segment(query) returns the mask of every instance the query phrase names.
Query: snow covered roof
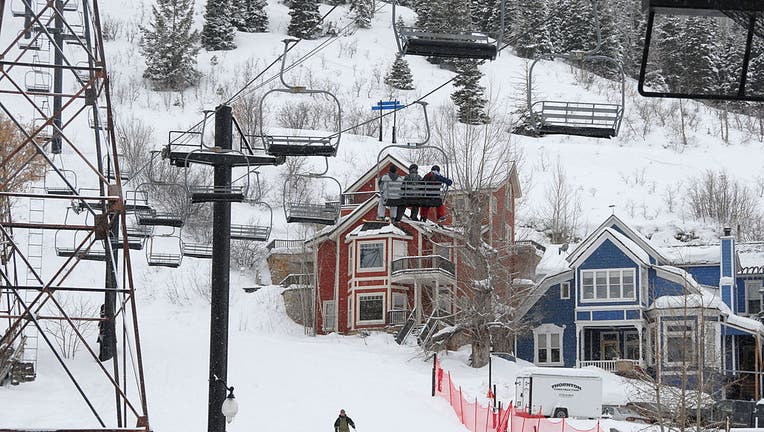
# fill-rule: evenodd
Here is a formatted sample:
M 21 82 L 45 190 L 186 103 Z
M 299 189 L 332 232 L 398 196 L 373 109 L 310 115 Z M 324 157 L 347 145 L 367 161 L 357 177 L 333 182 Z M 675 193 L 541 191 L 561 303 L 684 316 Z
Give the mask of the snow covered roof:
M 365 222 L 352 230 L 348 235 L 348 237 L 375 237 L 387 235 L 406 236 L 410 236 L 410 234 L 393 224 L 385 222 Z
M 598 236 L 584 243 L 586 247 L 579 246 L 574 253 L 576 253 L 575 259 L 571 260 L 571 256 L 567 258 L 573 267 L 577 266 L 589 256 L 588 252 L 595 250 L 606 240 L 610 240 L 613 243 L 633 259 L 644 265 L 650 265 L 650 254 L 643 248 L 634 241 L 620 232 L 610 227 L 606 227 L 598 231 Z
M 696 245 L 666 246 L 661 249 L 671 264 L 683 265 L 690 264 L 719 264 L 720 260 L 720 244 L 714 245 Z
M 323 237 L 327 237 L 337 232 L 342 227 L 346 226 L 350 221 L 354 221 L 367 212 L 377 203 L 378 197 L 377 195 L 373 195 L 363 203 L 358 206 L 345 216 L 341 216 L 336 224 L 327 226 L 319 231 L 311 238 L 307 241 L 315 241 Z
M 637 244 L 639 249 L 646 251 L 647 255 L 655 257 L 658 263 L 667 262 L 666 258 L 656 249 L 650 243 L 642 234 L 632 229 L 615 215 L 611 215 L 580 244 L 576 249 L 572 251 L 568 258 L 568 262 L 576 261 L 580 255 L 584 253 L 592 243 L 596 241 L 605 230 L 618 231 L 622 232 L 624 237 L 629 239 L 633 243 Z M 612 228 L 617 226 L 618 230 Z M 646 262 L 650 263 L 648 258 Z

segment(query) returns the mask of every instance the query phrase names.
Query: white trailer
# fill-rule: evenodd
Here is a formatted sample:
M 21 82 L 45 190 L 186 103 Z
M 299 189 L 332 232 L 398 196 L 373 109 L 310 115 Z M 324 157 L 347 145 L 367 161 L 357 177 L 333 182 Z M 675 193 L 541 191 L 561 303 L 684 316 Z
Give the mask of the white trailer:
M 516 379 L 515 407 L 519 410 L 532 414 L 541 414 L 548 417 L 568 417 L 597 418 L 601 416 L 602 402 L 602 379 L 594 373 L 582 369 L 562 368 L 544 368 L 538 367 L 526 369 Z

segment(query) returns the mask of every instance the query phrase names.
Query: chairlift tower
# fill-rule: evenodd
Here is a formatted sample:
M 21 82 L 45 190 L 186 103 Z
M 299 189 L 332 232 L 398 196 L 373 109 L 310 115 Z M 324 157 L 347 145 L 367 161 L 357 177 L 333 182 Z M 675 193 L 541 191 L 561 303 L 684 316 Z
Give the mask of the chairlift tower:
M 29 212 L 0 212 L 0 242 L 4 250 L 0 277 L 0 375 L 11 365 L 11 381 L 16 379 L 12 371 L 21 365 L 27 379 L 35 379 L 38 339 L 58 362 L 59 370 L 46 371 L 46 377 L 60 371 L 71 383 L 72 399 L 79 398 L 89 415 L 64 418 L 56 429 L 150 431 L 140 343 L 119 162 L 115 136 L 98 0 L 0 0 L 0 31 L 8 43 L 0 46 L 0 113 L 15 125 L 19 139 L 2 145 L 13 147 L 0 162 L 0 167 L 15 176 L 27 170 L 44 171 L 44 179 L 27 191 L 9 189 L 8 183 L 0 184 L 0 202 L 29 203 Z M 46 319 L 62 323 L 81 341 L 83 354 L 92 357 L 93 370 L 87 374 L 87 381 L 114 390 L 110 397 L 85 385 L 85 380 L 63 360 L 65 355 L 45 329 Z M 78 330 L 78 322 L 98 322 L 98 348 Z M 66 301 L 87 301 L 102 307 L 72 314 Z M 45 419 L 46 401 L 32 400 L 40 418 Z M 57 243 L 64 236 L 69 240 L 65 248 L 43 247 L 45 241 Z M 3 430 L 22 430 L 4 416 Z M 86 215 L 74 222 L 66 208 Z M 43 258 L 43 252 L 61 249 L 61 254 Z M 103 276 L 93 279 L 92 274 L 103 268 Z M 23 404 L 24 392 L 15 395 Z M 124 241 L 121 248 L 114 247 L 118 240 Z

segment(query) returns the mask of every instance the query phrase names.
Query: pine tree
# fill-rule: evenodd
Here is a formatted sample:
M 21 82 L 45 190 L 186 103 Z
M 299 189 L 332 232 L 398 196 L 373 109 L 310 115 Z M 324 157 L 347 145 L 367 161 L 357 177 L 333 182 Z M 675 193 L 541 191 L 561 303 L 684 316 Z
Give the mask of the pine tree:
M 179 90 L 195 84 L 200 74 L 196 69 L 196 56 L 199 50 L 199 35 L 197 31 L 191 31 L 193 20 L 193 0 L 158 0 L 157 4 L 152 6 L 152 12 L 153 16 L 147 27 L 141 27 L 142 34 L 141 51 L 146 60 L 146 69 L 143 74 L 144 78 L 151 80 L 156 90 Z
M 512 32 L 515 39 L 515 48 L 516 52 L 520 57 L 529 58 L 533 58 L 541 54 L 550 53 L 552 50 L 550 35 L 545 20 L 548 15 L 547 4 L 545 0 L 508 0 L 514 3 L 512 9 L 516 15 Z
M 230 0 L 231 10 L 230 8 L 231 23 L 237 30 L 241 31 L 244 26 L 244 16 L 245 6 L 244 4 L 246 0 Z
M 715 21 L 696 17 L 688 17 L 684 23 L 681 37 L 684 47 L 682 51 L 676 54 L 680 55 L 683 66 L 681 81 L 682 88 L 694 92 L 718 92 L 719 82 L 716 77 L 717 64 L 723 67 L 725 62 L 718 61 L 718 50 L 714 40 L 717 33 L 714 25 Z
M 239 31 L 251 33 L 260 32 L 266 32 L 268 27 L 268 16 L 265 10 L 265 6 L 267 5 L 267 0 L 234 0 L 240 3 L 239 13 L 240 19 L 236 26 Z
M 412 75 L 407 61 L 401 55 L 397 55 L 395 60 L 390 70 L 384 79 L 385 84 L 393 88 L 403 90 L 414 90 Z
M 451 95 L 451 99 L 458 108 L 458 116 L 461 123 L 476 125 L 489 123 L 490 119 L 485 110 L 487 102 L 485 95 L 485 88 L 479 83 L 483 73 L 478 69 L 478 61 L 472 60 L 458 60 L 454 62 L 456 68 L 457 76 L 453 83 L 455 90 Z
M 201 38 L 203 47 L 209 51 L 220 50 L 230 50 L 236 47 L 233 41 L 235 33 L 235 29 L 232 17 L 232 0 L 207 0 L 205 16 L 205 23 L 203 27 Z
M 371 27 L 371 20 L 374 14 L 373 0 L 350 0 L 350 6 L 349 11 L 357 27 L 367 29 Z
M 287 34 L 294 37 L 302 39 L 313 39 L 319 36 L 321 18 L 316 0 L 293 0 L 289 14 L 291 18 L 288 28 Z

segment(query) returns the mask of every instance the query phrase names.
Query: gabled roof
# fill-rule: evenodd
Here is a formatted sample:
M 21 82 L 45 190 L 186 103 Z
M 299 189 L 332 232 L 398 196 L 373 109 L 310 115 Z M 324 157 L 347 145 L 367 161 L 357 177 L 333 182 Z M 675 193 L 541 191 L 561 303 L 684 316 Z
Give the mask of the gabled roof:
M 396 165 L 405 176 L 408 172 L 408 165 L 391 154 L 386 154 L 379 163 L 374 165 L 353 183 L 349 186 L 346 189 L 343 193 L 348 193 L 357 192 L 359 187 L 365 184 L 377 175 L 378 169 L 378 164 L 381 168 L 389 163 Z
M 574 275 L 574 269 L 570 269 L 554 274 L 545 276 L 531 291 L 526 299 L 518 308 L 517 313 L 518 313 L 517 318 L 522 318 L 532 307 L 540 299 L 541 299 L 551 286 L 573 279 Z
M 391 235 L 394 236 L 411 238 L 410 234 L 396 225 L 383 221 L 367 221 L 353 229 L 350 233 L 348 233 L 346 241 L 351 237 L 361 238 L 362 237 L 375 237 Z
M 607 227 L 599 231 L 596 238 L 592 239 L 586 243 L 586 247 L 578 253 L 575 259 L 571 261 L 570 255 L 568 259 L 572 268 L 581 264 L 589 255 L 607 240 L 610 241 L 634 261 L 644 266 L 650 265 L 650 255 L 635 242 L 626 236 L 612 228 Z
M 378 200 L 378 196 L 375 194 L 360 205 L 354 208 L 351 212 L 346 215 L 341 217 L 335 225 L 328 226 L 316 233 L 313 237 L 306 240 L 306 243 L 320 240 L 324 238 L 329 238 L 346 228 L 353 223 L 357 221 L 370 210 L 376 207 Z
M 632 229 L 615 215 L 611 215 L 580 244 L 566 259 L 571 263 L 577 260 L 601 234 L 604 230 L 616 228 L 627 238 L 637 245 L 650 256 L 655 258 L 658 264 L 669 262 L 658 250 L 653 247 L 645 237 Z

